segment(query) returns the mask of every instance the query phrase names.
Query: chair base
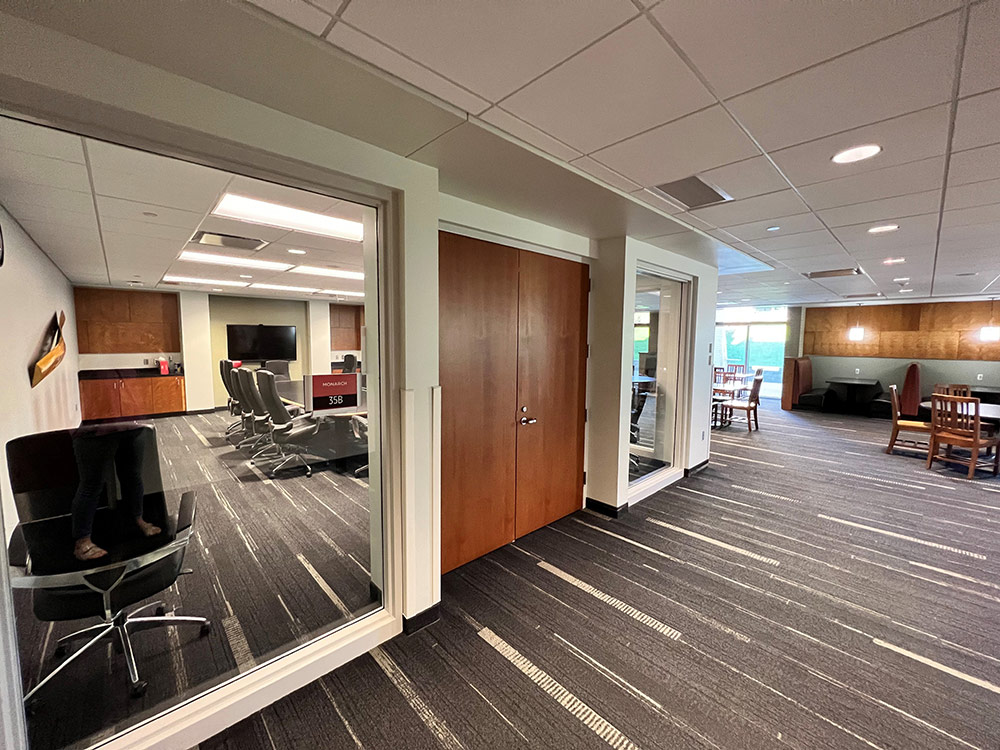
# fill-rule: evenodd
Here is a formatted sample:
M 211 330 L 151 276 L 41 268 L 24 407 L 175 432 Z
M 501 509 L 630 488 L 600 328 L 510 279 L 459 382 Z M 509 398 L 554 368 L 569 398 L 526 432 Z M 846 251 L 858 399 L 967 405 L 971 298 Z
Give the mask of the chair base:
M 70 642 L 87 640 L 86 644 L 71 655 L 28 692 L 23 699 L 26 706 L 37 700 L 36 695 L 39 690 L 76 659 L 99 644 L 107 637 L 117 637 L 118 645 L 126 660 L 131 684 L 131 696 L 137 698 L 145 694 L 148 684 L 140 678 L 131 642 L 131 634 L 149 629 L 186 624 L 200 626 L 200 636 L 207 636 L 211 631 L 211 622 L 207 618 L 166 614 L 163 601 L 158 601 L 143 606 L 129 613 L 122 610 L 110 619 L 60 638 L 54 653 L 55 658 L 61 658 L 67 654 Z M 138 616 L 142 613 L 155 608 L 155 616 Z

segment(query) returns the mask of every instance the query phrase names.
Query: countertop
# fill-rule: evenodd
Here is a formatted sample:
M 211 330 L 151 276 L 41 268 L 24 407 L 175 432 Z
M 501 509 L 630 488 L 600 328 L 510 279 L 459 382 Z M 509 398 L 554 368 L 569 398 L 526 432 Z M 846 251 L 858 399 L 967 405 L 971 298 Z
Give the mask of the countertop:
M 158 367 L 151 367 L 149 368 L 129 368 L 113 369 L 83 370 L 79 372 L 79 380 L 85 380 L 110 379 L 124 379 L 154 377 L 170 377 L 161 375 Z M 183 376 L 183 373 L 178 373 L 173 376 Z

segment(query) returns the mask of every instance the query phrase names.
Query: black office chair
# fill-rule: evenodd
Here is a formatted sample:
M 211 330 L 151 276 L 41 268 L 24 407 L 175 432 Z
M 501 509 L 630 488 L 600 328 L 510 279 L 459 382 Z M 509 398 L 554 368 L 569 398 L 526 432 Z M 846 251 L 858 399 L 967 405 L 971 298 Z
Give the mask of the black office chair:
M 255 384 L 253 371 L 248 368 L 243 367 L 234 370 L 234 375 L 237 379 L 241 396 L 241 403 L 244 410 L 243 417 L 248 436 L 236 446 L 239 448 L 247 447 L 258 450 L 253 454 L 251 461 L 271 447 L 271 420 Z
M 275 376 L 276 380 L 281 380 L 285 381 L 290 380 L 289 360 L 268 360 L 264 362 L 262 369 L 272 372 Z
M 280 462 L 268 472 L 272 477 L 279 471 L 297 460 L 305 467 L 307 477 L 312 475 L 312 469 L 302 454 L 308 447 L 310 441 L 319 433 L 319 426 L 310 413 L 297 416 L 293 416 L 283 403 L 277 390 L 274 374 L 264 368 L 256 371 L 257 389 L 270 416 L 272 428 L 271 436 L 279 452 Z
M 344 357 L 342 372 L 345 373 L 353 373 L 357 372 L 358 366 L 356 355 L 351 354 L 345 354 Z
M 55 657 L 65 656 L 71 643 L 85 639 L 83 645 L 23 696 L 29 706 L 40 689 L 65 668 L 110 637 L 117 637 L 127 664 L 134 698 L 144 695 L 148 684 L 140 678 L 130 638 L 139 631 L 177 625 L 198 625 L 203 636 L 212 631 L 209 619 L 166 614 L 163 601 L 150 602 L 130 612 L 125 610 L 171 587 L 181 573 L 187 546 L 192 535 L 196 506 L 194 492 L 183 492 L 176 518 L 168 515 L 159 468 L 154 428 L 130 426 L 108 435 L 66 430 L 35 434 L 14 439 L 6 447 L 9 474 L 19 519 L 9 546 L 12 588 L 30 588 L 34 615 L 46 623 L 97 617 L 101 622 L 58 639 Z M 92 533 L 94 542 L 108 551 L 105 557 L 82 562 L 73 555 L 72 506 L 80 479 L 73 441 L 103 439 L 135 439 L 141 448 L 144 498 L 143 518 L 164 530 L 158 536 L 144 537 L 121 504 L 121 493 L 115 477 L 126 467 L 104 465 L 105 479 Z
M 239 401 L 238 394 L 233 385 L 232 381 L 233 361 L 228 359 L 220 360 L 220 376 L 228 395 L 227 408 L 232 416 L 242 417 L 242 410 Z M 226 431 L 226 435 L 231 435 L 241 429 L 242 423 L 242 418 L 229 425 Z

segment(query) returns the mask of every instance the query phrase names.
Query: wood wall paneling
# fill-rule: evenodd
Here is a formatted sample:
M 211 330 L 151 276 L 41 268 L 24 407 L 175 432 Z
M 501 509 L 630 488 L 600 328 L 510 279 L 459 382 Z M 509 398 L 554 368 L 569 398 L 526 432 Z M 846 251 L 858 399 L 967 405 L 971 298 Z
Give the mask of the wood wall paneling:
M 986 325 L 1000 325 L 1000 301 L 976 301 L 972 302 L 950 302 L 827 308 L 807 308 L 803 336 L 803 355 L 875 357 L 913 359 L 975 360 L 1000 360 L 1000 344 L 983 344 L 979 339 L 979 330 Z M 864 341 L 856 342 L 848 340 L 848 329 L 858 324 L 865 328 Z
M 341 351 L 348 350 L 361 350 L 361 327 L 363 323 L 363 306 L 343 305 L 330 303 L 331 350 Z
M 180 351 L 180 331 L 178 301 L 176 293 L 126 290 L 74 288 L 77 323 L 77 334 L 80 353 L 155 353 Z

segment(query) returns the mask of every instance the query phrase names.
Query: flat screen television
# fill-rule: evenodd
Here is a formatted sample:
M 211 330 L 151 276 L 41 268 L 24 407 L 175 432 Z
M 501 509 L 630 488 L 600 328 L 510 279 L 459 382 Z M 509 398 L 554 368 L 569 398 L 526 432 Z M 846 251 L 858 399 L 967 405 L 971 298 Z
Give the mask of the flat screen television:
M 277 360 L 296 360 L 296 326 L 258 325 L 237 325 L 229 324 L 227 328 L 228 357 L 232 360 L 252 361 Z

